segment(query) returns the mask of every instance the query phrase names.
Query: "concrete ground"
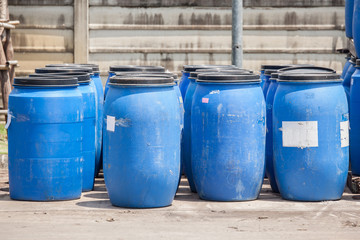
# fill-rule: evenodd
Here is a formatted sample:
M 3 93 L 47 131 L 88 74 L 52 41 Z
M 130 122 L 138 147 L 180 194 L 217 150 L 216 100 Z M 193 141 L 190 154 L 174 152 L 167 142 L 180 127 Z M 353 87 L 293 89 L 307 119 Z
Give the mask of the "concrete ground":
M 185 179 L 182 179 L 181 185 L 172 206 L 158 209 L 127 209 L 114 207 L 110 204 L 102 177 L 96 180 L 95 191 L 84 193 L 81 199 L 72 201 L 56 202 L 34 202 L 14 201 L 9 198 L 7 169 L 0 168 L 0 240 L 21 239 L 143 239 L 276 239 L 347 239 L 359 237 L 360 233 L 360 195 L 344 194 L 343 199 L 339 201 L 311 203 L 284 201 L 279 195 L 271 193 L 269 185 L 265 183 L 259 199 L 255 201 L 230 203 L 201 201 L 196 194 L 191 193 Z

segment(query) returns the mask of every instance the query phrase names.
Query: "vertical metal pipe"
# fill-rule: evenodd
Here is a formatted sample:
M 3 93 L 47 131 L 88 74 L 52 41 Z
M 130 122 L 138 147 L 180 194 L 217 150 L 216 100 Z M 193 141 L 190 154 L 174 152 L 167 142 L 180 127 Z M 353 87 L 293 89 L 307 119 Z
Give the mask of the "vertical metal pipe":
M 243 0 L 232 0 L 232 64 L 238 67 L 242 67 L 243 57 L 243 44 L 242 40 L 243 30 Z

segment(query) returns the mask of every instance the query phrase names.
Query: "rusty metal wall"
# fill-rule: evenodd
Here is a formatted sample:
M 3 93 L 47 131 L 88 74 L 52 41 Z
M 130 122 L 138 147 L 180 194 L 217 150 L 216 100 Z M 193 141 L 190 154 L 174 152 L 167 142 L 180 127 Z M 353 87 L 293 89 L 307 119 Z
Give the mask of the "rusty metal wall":
M 89 0 L 89 62 L 100 64 L 102 70 L 107 71 L 109 65 L 119 64 L 162 65 L 179 72 L 184 64 L 229 64 L 231 60 L 231 0 L 124 0 Z M 279 0 L 244 0 L 244 68 L 259 69 L 262 63 L 309 63 L 341 70 L 344 62 L 344 56 L 336 53 L 335 49 L 346 46 L 344 30 L 344 0 L 295 0 L 291 1 Z M 12 19 L 20 19 L 22 25 L 14 33 L 16 57 L 21 63 L 20 71 L 24 73 L 47 63 L 64 62 L 72 62 L 74 58 L 74 44 L 87 44 L 82 42 L 74 42 L 73 1 L 37 0 L 9 0 Z

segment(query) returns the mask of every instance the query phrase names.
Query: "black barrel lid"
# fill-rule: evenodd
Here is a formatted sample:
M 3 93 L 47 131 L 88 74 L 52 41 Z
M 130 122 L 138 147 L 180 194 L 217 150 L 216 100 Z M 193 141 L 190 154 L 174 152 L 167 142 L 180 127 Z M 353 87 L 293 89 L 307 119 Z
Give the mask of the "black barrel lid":
M 48 76 L 52 76 L 57 77 L 55 76 L 68 77 L 75 77 L 77 78 L 79 83 L 87 83 L 91 82 L 91 78 L 89 73 L 79 72 L 62 72 L 58 73 L 47 73 L 42 75 Z
M 305 73 L 336 73 L 336 71 L 330 68 L 321 67 L 313 66 L 304 66 L 300 67 L 292 67 L 280 69 L 277 71 L 281 73 L 283 72 L 300 73 L 298 74 Z
M 336 71 L 330 68 L 319 67 L 313 66 L 305 66 L 301 67 L 292 67 L 280 69 L 276 72 L 271 74 L 271 78 L 274 79 L 278 79 L 279 75 L 279 74 L 287 72 L 288 73 L 300 73 L 298 74 L 304 73 L 308 74 L 309 73 L 336 73 Z
M 153 86 L 151 85 L 160 86 L 171 86 L 175 85 L 174 80 L 172 77 L 163 77 L 165 76 L 159 77 L 154 77 L 134 76 L 114 76 L 110 78 L 110 84 L 117 85 L 131 85 L 129 86 L 138 85 L 148 85 Z
M 49 67 L 60 67 L 71 68 L 75 68 L 79 67 L 81 68 L 83 67 L 88 68 L 92 68 L 93 72 L 99 72 L 99 66 L 95 64 L 81 64 L 69 63 L 65 63 L 63 64 L 50 64 L 46 65 L 47 69 Z
M 237 67 L 233 65 L 184 65 L 183 68 L 185 72 L 194 72 L 200 69 L 212 69 L 225 68 L 234 69 Z
M 260 82 L 260 75 L 248 74 L 245 73 L 240 75 L 228 74 L 224 74 L 220 72 L 221 73 L 209 73 L 199 74 L 197 78 L 197 82 L 211 82 L 230 83 L 236 83 L 255 82 Z
M 119 65 L 115 66 L 110 66 L 109 70 L 111 71 L 109 72 L 165 72 L 165 68 L 161 66 L 145 66 L 127 65 Z
M 284 72 L 279 74 L 278 81 L 281 82 L 340 82 L 342 81 L 339 74 L 333 73 L 325 73 L 327 72 L 319 73 L 298 73 Z
M 178 77 L 178 75 L 174 73 L 168 72 L 115 72 L 116 76 L 143 76 L 148 77 L 153 76 L 164 77 L 162 76 L 169 77 L 174 77 L 172 78 L 177 79 Z
M 357 60 L 355 56 L 351 56 L 350 60 L 348 61 L 352 64 L 356 64 Z
M 219 73 L 229 75 L 239 75 L 248 74 L 252 74 L 253 72 L 248 70 L 242 69 L 233 70 L 223 69 L 224 70 L 218 69 L 200 69 L 202 70 L 198 70 L 195 72 L 191 72 L 190 74 L 190 78 L 196 79 L 199 76 L 197 75 L 210 73 L 214 74 Z
M 58 76 L 60 77 L 18 77 L 14 78 L 14 86 L 31 86 L 48 87 L 52 87 L 73 86 L 78 86 L 78 81 L 76 77 L 62 77 Z
M 360 68 L 360 59 L 357 59 L 356 62 L 356 66 L 354 67 L 359 68 Z
M 272 76 L 272 74 L 278 72 L 278 69 L 267 69 L 266 71 L 265 69 L 264 75 L 268 76 Z
M 261 65 L 261 70 L 265 70 L 264 71 L 272 69 L 273 70 L 277 70 L 283 68 L 289 67 L 293 66 L 290 64 L 286 64 L 288 65 Z
M 78 67 L 47 67 L 45 68 L 39 68 L 35 69 L 35 73 L 51 73 L 68 72 L 82 72 L 91 73 L 93 72 L 92 68 Z
M 279 72 L 274 72 L 276 73 L 272 73 L 270 79 L 278 79 L 279 75 Z

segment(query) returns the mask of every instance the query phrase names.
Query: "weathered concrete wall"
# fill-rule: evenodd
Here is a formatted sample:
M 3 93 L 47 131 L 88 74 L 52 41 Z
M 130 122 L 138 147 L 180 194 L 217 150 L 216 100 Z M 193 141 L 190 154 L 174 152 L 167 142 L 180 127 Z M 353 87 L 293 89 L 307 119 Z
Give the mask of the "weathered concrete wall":
M 102 70 L 106 71 L 109 65 L 118 64 L 162 65 L 179 72 L 183 64 L 229 64 L 231 60 L 231 0 L 148 0 L 89 0 L 89 21 L 85 27 L 89 29 L 89 41 L 77 39 L 74 33 L 74 1 L 36 0 L 9 0 L 12 19 L 19 19 L 23 24 L 13 34 L 16 56 L 21 65 L 20 71 L 26 73 L 47 63 L 70 62 L 74 61 L 74 51 L 80 45 L 88 49 L 88 61 L 100 64 Z M 345 47 L 344 20 L 344 0 L 295 0 L 291 1 L 277 0 L 245 0 L 244 23 L 244 68 L 259 69 L 260 65 L 266 63 L 311 63 L 327 67 L 331 67 L 341 71 L 344 58 L 335 52 L 336 48 Z

